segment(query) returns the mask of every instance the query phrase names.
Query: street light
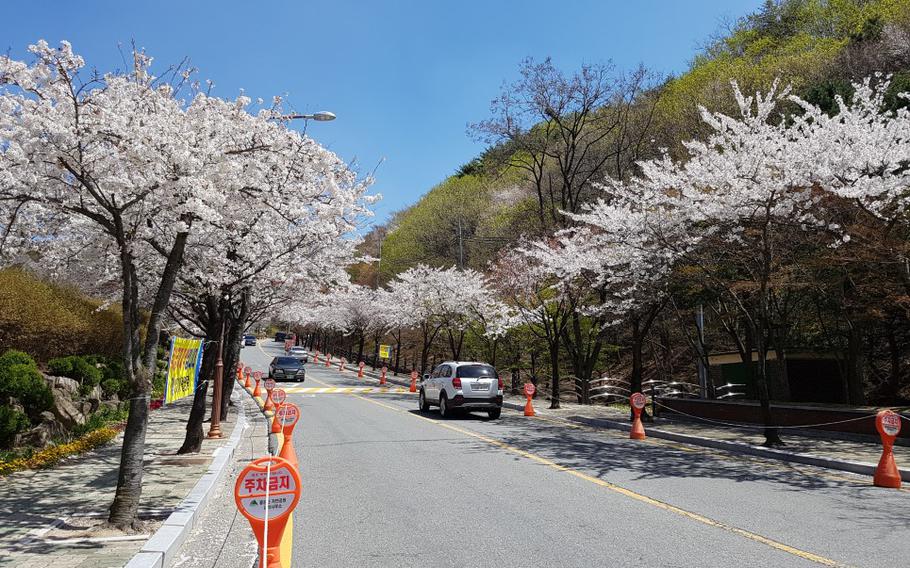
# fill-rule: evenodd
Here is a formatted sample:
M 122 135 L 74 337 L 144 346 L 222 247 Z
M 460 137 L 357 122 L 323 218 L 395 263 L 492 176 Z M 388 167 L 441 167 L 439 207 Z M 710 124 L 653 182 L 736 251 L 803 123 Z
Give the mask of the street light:
M 334 113 L 327 111 L 321 111 L 311 114 L 302 114 L 282 116 L 281 118 L 290 120 L 293 119 L 299 119 L 321 121 L 331 121 L 337 118 Z

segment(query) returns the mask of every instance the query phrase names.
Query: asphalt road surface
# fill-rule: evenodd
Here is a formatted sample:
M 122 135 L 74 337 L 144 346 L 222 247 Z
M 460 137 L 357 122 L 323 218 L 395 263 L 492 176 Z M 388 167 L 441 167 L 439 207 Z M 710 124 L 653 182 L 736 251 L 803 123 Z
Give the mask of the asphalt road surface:
M 281 383 L 302 412 L 294 436 L 303 484 L 303 496 L 295 514 L 294 567 L 440 566 L 445 567 L 562 567 L 910 566 L 910 493 L 873 487 L 870 479 L 840 472 L 743 457 L 657 440 L 633 441 L 618 432 L 575 427 L 505 409 L 500 420 L 492 421 L 477 413 L 442 421 L 437 412 L 419 413 L 415 394 L 399 393 L 314 394 L 313 386 L 373 387 L 377 382 L 309 363 L 306 383 Z M 283 353 L 280 344 L 268 341 L 243 349 L 243 363 L 265 372 L 272 356 Z

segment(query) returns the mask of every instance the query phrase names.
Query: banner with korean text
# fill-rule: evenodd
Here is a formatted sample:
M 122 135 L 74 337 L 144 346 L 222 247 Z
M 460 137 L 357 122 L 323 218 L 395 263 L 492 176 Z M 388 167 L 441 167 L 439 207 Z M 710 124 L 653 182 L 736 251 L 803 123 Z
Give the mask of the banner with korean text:
M 202 341 L 198 340 L 172 337 L 165 391 L 165 403 L 171 403 L 181 398 L 191 395 L 195 390 L 202 358 Z

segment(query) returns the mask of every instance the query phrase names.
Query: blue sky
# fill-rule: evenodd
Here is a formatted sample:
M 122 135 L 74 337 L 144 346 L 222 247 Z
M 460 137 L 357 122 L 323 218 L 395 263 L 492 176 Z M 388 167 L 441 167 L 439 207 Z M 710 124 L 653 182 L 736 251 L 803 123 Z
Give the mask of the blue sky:
M 133 39 L 163 67 L 188 56 L 202 77 L 214 80 L 216 96 L 233 97 L 242 89 L 253 98 L 285 95 L 297 111 L 331 110 L 339 117 L 332 123 L 310 123 L 308 133 L 348 161 L 355 159 L 361 172 L 371 172 L 379 163 L 374 189 L 386 196 L 377 209 L 377 221 L 412 203 L 483 149 L 466 134 L 466 124 L 488 117 L 489 103 L 504 82 L 516 78 L 518 64 L 525 56 L 550 57 L 567 72 L 584 62 L 614 61 L 618 68 L 632 68 L 641 63 L 662 74 L 681 72 L 723 20 L 735 18 L 757 9 L 762 0 L 606 0 L 549 2 L 535 0 L 387 1 L 345 0 L 256 3 L 231 1 L 57 1 L 8 2 L 0 19 L 0 48 L 22 58 L 27 45 L 42 37 L 53 45 L 66 38 L 90 65 L 104 71 L 123 66 L 117 43 L 127 46 Z

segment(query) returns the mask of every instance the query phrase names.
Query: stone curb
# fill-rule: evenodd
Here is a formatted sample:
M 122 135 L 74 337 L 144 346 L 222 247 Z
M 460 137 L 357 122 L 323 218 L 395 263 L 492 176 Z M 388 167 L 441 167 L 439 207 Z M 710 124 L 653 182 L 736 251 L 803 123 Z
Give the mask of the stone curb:
M 694 445 L 782 461 L 803 464 L 872 476 L 878 464 L 834 459 L 807 454 L 791 452 L 738 442 L 712 439 L 650 427 L 645 427 L 648 436 Z M 569 416 L 558 419 L 594 427 L 613 429 L 628 432 L 631 428 L 630 424 L 610 420 L 577 416 Z M 523 410 L 525 406 L 504 400 L 503 406 L 517 410 Z M 903 481 L 910 481 L 910 469 L 899 469 Z
M 140 551 L 126 564 L 125 568 L 163 568 L 169 565 L 175 553 L 182 545 L 193 528 L 196 520 L 207 505 L 213 489 L 220 481 L 246 427 L 246 421 L 244 409 L 245 402 L 239 396 L 240 406 L 236 411 L 238 418 L 231 435 L 226 444 L 213 452 L 213 459 L 209 467 L 190 492 L 146 543 Z

